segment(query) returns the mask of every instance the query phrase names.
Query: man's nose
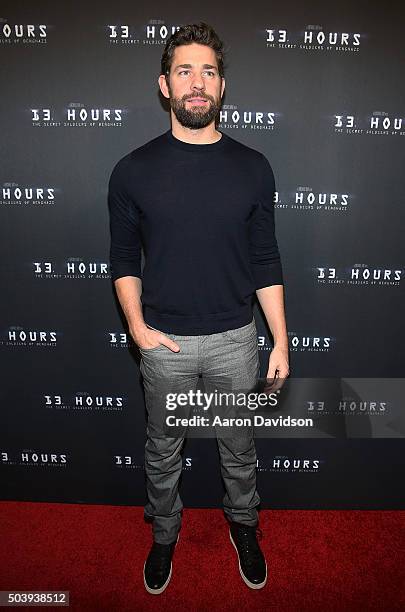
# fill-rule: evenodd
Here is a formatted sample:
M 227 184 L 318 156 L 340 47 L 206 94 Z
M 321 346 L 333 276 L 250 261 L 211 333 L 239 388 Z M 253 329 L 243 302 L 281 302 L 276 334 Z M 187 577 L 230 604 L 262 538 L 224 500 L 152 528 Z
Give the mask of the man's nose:
M 191 84 L 191 88 L 200 90 L 205 88 L 205 83 L 203 77 L 200 75 L 196 74 L 193 78 Z

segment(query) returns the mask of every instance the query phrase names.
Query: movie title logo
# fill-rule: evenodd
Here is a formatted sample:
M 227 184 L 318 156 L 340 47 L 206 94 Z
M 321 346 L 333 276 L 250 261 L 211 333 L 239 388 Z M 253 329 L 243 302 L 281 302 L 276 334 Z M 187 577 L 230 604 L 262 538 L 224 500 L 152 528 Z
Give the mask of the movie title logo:
M 356 32 L 336 31 L 325 30 L 322 25 L 307 25 L 304 29 L 297 31 L 281 27 L 270 27 L 265 29 L 265 40 L 266 48 L 271 49 L 281 49 L 324 52 L 359 52 L 362 37 L 361 33 Z
M 0 44 L 43 44 L 47 43 L 47 25 L 43 24 L 11 23 L 6 19 L 0 17 Z
M 45 107 L 30 108 L 31 122 L 32 127 L 72 127 L 79 128 L 112 127 L 122 127 L 124 124 L 124 119 L 128 113 L 128 109 L 118 108 L 110 108 L 102 106 L 86 106 L 79 102 L 72 102 L 65 109 L 60 109 Z
M 61 336 L 61 332 L 48 330 L 31 329 L 20 326 L 11 326 L 2 332 L 0 343 L 2 346 L 11 347 L 33 348 L 38 347 L 56 347 Z
M 288 332 L 290 352 L 328 352 L 331 350 L 334 339 L 332 337 L 324 336 L 309 335 L 299 334 L 295 332 Z
M 319 459 L 282 456 L 276 456 L 272 458 L 259 457 L 256 462 L 257 471 L 282 472 L 289 472 L 312 473 L 319 471 L 322 461 Z
M 43 396 L 45 408 L 60 410 L 75 410 L 79 412 L 122 412 L 125 403 L 128 400 L 122 396 L 92 394 L 87 392 L 77 392 L 75 395 L 67 397 L 61 394 L 46 394 Z
M 235 105 L 225 104 L 227 105 L 223 105 L 219 113 L 219 127 L 223 129 L 244 129 L 272 131 L 278 127 L 278 121 L 282 114 L 274 112 L 262 110 L 255 110 L 239 108 Z
M 143 456 L 123 455 L 115 455 L 113 458 L 115 466 L 121 468 L 144 469 L 144 460 Z M 184 457 L 182 470 L 188 470 L 192 468 L 192 457 Z
M 107 38 L 111 46 L 112 45 L 162 45 L 166 44 L 168 38 L 180 28 L 180 25 L 174 25 L 168 26 L 162 19 L 151 19 L 148 23 L 138 26 L 131 24 L 108 24 L 106 28 Z
M 67 453 L 60 453 L 48 450 L 42 450 L 23 449 L 23 450 L 14 452 L 4 451 L 0 453 L 0 462 L 4 465 L 15 465 L 31 467 L 35 467 L 39 466 L 44 467 L 65 467 L 68 463 L 69 457 Z
M 359 264 L 341 268 L 329 266 L 315 268 L 316 279 L 318 284 L 323 285 L 330 285 L 332 284 L 339 285 L 384 286 L 399 287 L 403 278 L 404 270 L 400 268 L 380 266 L 371 266 L 367 264 Z
M 0 205 L 14 205 L 18 206 L 33 205 L 47 205 L 55 203 L 55 195 L 56 189 L 52 187 L 36 187 L 22 186 L 14 182 L 5 182 L 0 189 Z
M 404 117 L 397 114 L 390 114 L 384 111 L 376 111 L 372 113 L 361 117 L 353 115 L 337 114 L 333 116 L 333 129 L 336 134 L 355 135 L 382 135 L 386 136 L 405 135 L 405 121 Z
M 100 261 L 91 261 L 73 257 L 61 262 L 45 261 L 35 261 L 31 264 L 35 278 L 40 279 L 108 279 L 111 277 L 109 267 L 109 263 Z
M 347 193 L 325 192 L 317 191 L 311 187 L 305 186 L 300 186 L 293 192 L 288 194 L 285 198 L 281 199 L 279 192 L 275 192 L 274 199 L 274 207 L 278 209 L 288 209 L 302 212 L 323 211 L 346 212 L 349 208 L 350 200 L 352 196 Z

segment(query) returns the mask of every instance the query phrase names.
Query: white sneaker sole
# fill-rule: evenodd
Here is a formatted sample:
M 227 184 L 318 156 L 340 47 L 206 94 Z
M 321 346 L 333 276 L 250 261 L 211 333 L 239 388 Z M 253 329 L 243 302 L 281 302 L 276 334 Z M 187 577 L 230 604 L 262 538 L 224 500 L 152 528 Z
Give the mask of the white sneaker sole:
M 170 571 L 167 579 L 165 583 L 158 589 L 151 589 L 147 584 L 145 577 L 145 572 L 146 560 L 145 560 L 143 568 L 143 577 L 145 589 L 151 594 L 155 594 L 157 595 L 162 593 L 167 587 L 170 581 L 172 573 L 172 563 L 171 561 Z M 176 547 L 179 540 L 179 534 L 178 534 L 175 547 Z
M 237 553 L 238 557 L 239 571 L 242 578 L 245 583 L 249 588 L 254 589 L 260 589 L 264 587 L 267 581 L 267 563 L 265 560 L 266 571 L 266 575 L 264 581 L 260 583 L 256 584 L 249 581 L 244 574 L 241 568 L 239 553 L 236 545 L 232 537 L 231 531 L 229 529 L 229 536 L 232 543 Z

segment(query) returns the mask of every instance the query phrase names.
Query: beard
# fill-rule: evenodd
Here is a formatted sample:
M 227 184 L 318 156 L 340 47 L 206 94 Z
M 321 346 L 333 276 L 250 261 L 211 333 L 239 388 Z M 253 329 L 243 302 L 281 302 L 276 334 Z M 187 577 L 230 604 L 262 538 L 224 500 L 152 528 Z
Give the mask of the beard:
M 208 126 L 215 118 L 219 112 L 221 107 L 221 101 L 220 97 L 216 98 L 205 93 L 189 94 L 182 96 L 182 98 L 176 98 L 172 95 L 172 91 L 169 84 L 168 89 L 170 97 L 170 105 L 179 123 L 184 127 L 192 129 L 199 129 Z M 200 97 L 206 99 L 209 103 L 206 105 L 186 108 L 186 100 L 194 97 Z

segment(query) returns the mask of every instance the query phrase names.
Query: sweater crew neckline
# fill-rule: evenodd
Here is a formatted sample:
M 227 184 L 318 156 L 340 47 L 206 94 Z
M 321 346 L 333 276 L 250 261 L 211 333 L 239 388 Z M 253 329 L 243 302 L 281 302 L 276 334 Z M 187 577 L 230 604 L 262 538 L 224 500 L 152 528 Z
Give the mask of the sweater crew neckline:
M 185 151 L 203 153 L 215 151 L 222 149 L 225 144 L 226 139 L 226 135 L 222 132 L 218 130 L 222 135 L 221 138 L 217 141 L 210 143 L 201 144 L 184 142 L 173 135 L 171 129 L 168 129 L 165 134 L 167 139 L 170 144 L 176 147 Z

